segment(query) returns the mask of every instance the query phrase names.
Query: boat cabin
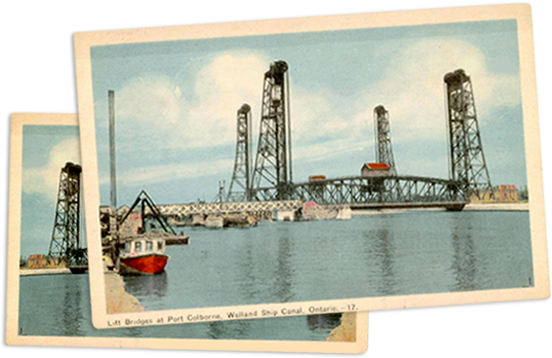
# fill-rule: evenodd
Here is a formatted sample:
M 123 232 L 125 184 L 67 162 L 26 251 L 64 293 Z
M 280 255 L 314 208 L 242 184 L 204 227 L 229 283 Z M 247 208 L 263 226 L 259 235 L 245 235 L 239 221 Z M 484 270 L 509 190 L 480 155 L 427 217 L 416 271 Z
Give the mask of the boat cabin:
M 165 254 L 165 240 L 161 239 L 151 239 L 145 238 L 143 239 L 136 239 L 125 242 L 123 251 L 121 252 L 124 254 L 143 254 L 152 253 Z
M 157 274 L 163 272 L 169 258 L 165 253 L 165 248 L 166 244 L 164 239 L 144 235 L 125 241 L 124 247 L 119 256 L 118 265 L 119 274 Z

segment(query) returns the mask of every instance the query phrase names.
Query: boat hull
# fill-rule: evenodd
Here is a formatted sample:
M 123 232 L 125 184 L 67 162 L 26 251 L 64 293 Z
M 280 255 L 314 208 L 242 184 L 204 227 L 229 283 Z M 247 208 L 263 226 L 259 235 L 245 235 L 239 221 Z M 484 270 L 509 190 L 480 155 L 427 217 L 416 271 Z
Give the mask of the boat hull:
M 170 256 L 154 253 L 144 255 L 128 257 L 121 257 L 119 263 L 119 272 L 125 274 L 158 274 L 164 271 L 164 269 Z
M 82 274 L 87 272 L 88 270 L 88 266 L 68 266 L 68 267 L 72 274 Z

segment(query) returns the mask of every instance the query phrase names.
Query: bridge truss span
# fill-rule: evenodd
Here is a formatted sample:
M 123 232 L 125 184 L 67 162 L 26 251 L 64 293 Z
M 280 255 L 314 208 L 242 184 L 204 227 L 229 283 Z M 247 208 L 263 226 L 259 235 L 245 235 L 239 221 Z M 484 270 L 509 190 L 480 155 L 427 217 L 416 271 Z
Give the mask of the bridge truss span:
M 460 190 L 457 182 L 443 179 L 413 176 L 365 177 L 361 176 L 354 176 L 294 184 L 294 199 L 305 201 L 314 201 L 321 205 L 334 204 L 348 204 L 352 207 L 362 208 L 395 207 L 430 207 L 435 206 L 453 209 L 457 206 L 461 208 L 466 203 L 465 194 Z
M 285 200 L 287 201 L 239 202 L 205 203 L 176 204 L 168 205 L 158 205 L 156 206 L 162 216 L 171 217 L 183 216 L 201 214 L 201 215 L 218 214 L 227 214 L 247 212 L 271 212 L 275 210 L 298 210 L 303 204 L 297 200 Z
M 347 205 L 353 208 L 416 207 L 442 207 L 452 210 L 461 210 L 469 201 L 470 195 L 488 191 L 493 191 L 482 147 L 473 91 L 470 77 L 461 68 L 444 76 L 446 99 L 449 151 L 449 179 L 398 175 L 392 150 L 389 112 L 382 104 L 374 109 L 376 163 L 365 163 L 361 170 L 362 175 L 330 179 L 322 175 L 311 176 L 308 182 L 295 183 L 292 176 L 291 133 L 289 106 L 289 91 L 288 64 L 282 60 L 272 63 L 264 78 L 260 132 L 254 168 L 247 183 L 241 185 L 241 196 L 228 195 L 227 200 L 243 200 L 266 203 L 293 200 L 304 202 L 313 201 L 320 205 Z M 243 151 L 237 151 L 235 168 L 241 168 L 246 161 L 240 156 Z M 387 170 L 370 166 L 365 170 L 366 164 L 387 164 Z M 238 147 L 245 137 L 238 135 Z M 234 169 L 235 177 L 241 171 Z
M 394 208 L 439 207 L 454 210 L 461 210 L 467 202 L 465 194 L 461 189 L 458 182 L 444 179 L 414 176 L 365 177 L 361 176 L 353 176 L 291 184 L 286 189 L 294 200 L 208 203 L 200 203 L 156 205 L 160 215 L 166 217 L 180 217 L 192 215 L 226 214 L 283 211 L 296 211 L 302 208 L 305 202 L 312 201 L 327 207 L 348 206 L 355 209 L 366 208 Z M 274 191 L 270 188 L 257 188 L 257 195 L 262 196 Z

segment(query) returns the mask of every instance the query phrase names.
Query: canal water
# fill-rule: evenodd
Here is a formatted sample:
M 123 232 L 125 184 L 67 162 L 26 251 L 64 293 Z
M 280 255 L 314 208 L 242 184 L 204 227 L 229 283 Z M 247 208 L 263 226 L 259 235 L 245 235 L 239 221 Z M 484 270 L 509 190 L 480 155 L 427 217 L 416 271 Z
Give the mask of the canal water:
M 340 314 L 289 317 L 186 324 L 98 330 L 92 326 L 91 315 L 88 274 L 79 275 L 61 274 L 62 275 L 20 276 L 19 335 L 38 336 L 75 336 L 98 337 L 115 337 L 124 338 L 128 337 L 157 338 L 222 339 L 317 341 L 324 341 L 334 327 L 340 324 Z
M 185 232 L 192 238 L 189 246 L 168 246 L 167 251 L 171 257 L 164 274 L 151 276 L 125 276 L 126 290 L 137 298 L 147 310 L 222 306 L 366 297 L 527 287 L 534 285 L 528 212 L 482 212 L 407 211 L 356 216 L 349 220 L 294 222 L 261 222 L 257 227 L 246 229 L 222 229 L 188 228 Z M 101 330 L 94 329 L 91 323 L 88 275 L 50 275 L 20 277 L 20 335 L 43 335 L 117 337 L 161 337 L 218 339 L 323 340 L 339 322 L 339 315 L 321 316 L 304 316 Z
M 137 297 L 147 310 L 241 305 L 417 294 L 528 287 L 534 284 L 528 212 L 453 212 L 430 210 L 412 210 L 410 211 L 353 216 L 352 220 L 337 220 L 294 222 L 262 222 L 256 227 L 246 229 L 232 228 L 224 229 L 188 228 L 184 231 L 191 239 L 189 246 L 169 246 L 166 251 L 171 257 L 164 274 L 153 276 L 124 276 L 127 291 Z

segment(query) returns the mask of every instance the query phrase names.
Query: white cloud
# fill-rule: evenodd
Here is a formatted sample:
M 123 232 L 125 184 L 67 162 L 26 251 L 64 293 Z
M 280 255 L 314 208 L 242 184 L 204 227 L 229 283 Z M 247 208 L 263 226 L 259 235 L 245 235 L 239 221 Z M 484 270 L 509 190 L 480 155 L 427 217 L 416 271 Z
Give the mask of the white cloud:
M 164 164 L 130 169 L 118 174 L 118 181 L 129 186 L 133 185 L 138 186 L 182 179 L 198 178 L 204 176 L 222 173 L 226 173 L 233 168 L 233 161 L 232 159 L 214 161 L 189 164 Z M 108 184 L 110 179 L 109 176 L 102 176 L 100 179 L 100 184 Z
M 512 107 L 520 103 L 518 76 L 512 75 L 496 75 L 486 65 L 484 56 L 480 49 L 466 41 L 446 39 L 419 40 L 408 46 L 391 59 L 383 78 L 366 89 L 357 106 L 359 113 L 351 125 L 358 128 L 368 118 L 372 118 L 373 108 L 382 103 L 390 112 L 392 136 L 395 140 L 434 137 L 441 137 L 445 134 L 446 122 L 443 78 L 446 73 L 462 68 L 471 78 L 479 122 L 491 123 L 494 119 L 488 116 L 497 107 Z M 360 111 L 361 106 L 369 106 L 364 112 Z
M 199 146 L 216 144 L 233 144 L 235 140 L 236 113 L 243 103 L 247 103 L 252 107 L 251 112 L 256 124 L 260 114 L 260 107 L 264 73 L 267 71 L 270 60 L 260 55 L 247 52 L 241 53 L 222 54 L 216 57 L 206 66 L 200 70 L 196 78 L 195 91 L 198 101 L 190 108 L 189 117 L 199 125 L 194 125 L 193 135 L 188 138 L 191 146 Z
M 346 138 L 344 139 L 338 139 L 332 140 L 322 143 L 315 143 L 298 147 L 293 153 L 293 159 L 295 162 L 316 161 L 325 160 L 345 154 L 357 152 L 363 152 L 371 143 L 352 143 Z
M 291 96 L 290 100 L 291 106 L 292 135 L 293 141 L 300 142 L 303 140 L 315 140 L 320 137 L 331 138 L 340 138 L 349 134 L 343 132 L 349 130 L 348 125 L 346 120 L 337 109 L 335 105 L 335 101 L 344 100 L 343 98 L 339 99 L 337 95 L 326 88 L 321 88 L 317 90 L 307 90 L 292 82 Z
M 197 73 L 192 84 L 188 84 L 189 90 L 183 91 L 173 78 L 157 75 L 143 75 L 133 79 L 115 94 L 117 130 L 118 150 L 133 150 L 137 143 L 151 143 L 153 138 L 157 147 L 168 149 L 175 148 L 196 148 L 235 144 L 236 113 L 243 103 L 248 103 L 251 107 L 253 122 L 252 132 L 257 135 L 261 111 L 264 74 L 273 60 L 261 54 L 243 51 L 236 51 L 228 53 L 220 53 L 213 56 Z M 316 139 L 322 136 L 338 137 L 340 133 L 349 129 L 347 122 L 343 118 L 336 116 L 337 110 L 332 107 L 331 100 L 335 101 L 337 96 L 329 89 L 307 90 L 294 82 L 290 73 L 292 136 L 295 143 Z M 99 101 L 96 105 L 96 110 L 99 115 L 107 119 L 108 105 L 106 101 Z
M 295 82 L 291 72 L 290 77 L 292 134 L 294 161 L 311 161 L 332 157 L 337 153 L 362 152 L 373 143 L 373 108 L 382 103 L 390 112 L 392 138 L 393 142 L 446 138 L 446 123 L 443 78 L 446 73 L 462 68 L 472 79 L 479 123 L 497 123 L 489 115 L 495 108 L 516 106 L 520 101 L 518 76 L 512 75 L 497 75 L 487 67 L 484 55 L 480 49 L 466 41 L 434 38 L 416 41 L 391 53 L 386 66 L 377 64 L 386 70 L 378 81 L 366 79 L 366 88 L 355 95 L 347 97 L 340 95 L 339 89 L 326 86 L 308 89 Z M 157 150 L 211 147 L 217 145 L 235 145 L 236 110 L 245 102 L 252 107 L 253 124 L 252 133 L 257 136 L 261 108 L 263 75 L 274 60 L 261 54 L 247 51 L 235 51 L 215 54 L 206 60 L 191 83 L 179 83 L 174 79 L 164 76 L 144 75 L 129 82 L 116 94 L 118 129 L 117 137 L 126 136 L 122 142 L 131 148 L 141 142 L 145 147 L 154 142 Z M 203 163 L 197 166 L 185 164 L 178 171 L 178 177 L 197 177 L 212 172 L 203 168 L 219 171 L 219 164 L 224 164 L 224 171 L 231 171 L 232 161 L 222 161 L 212 165 Z M 130 170 L 121 174 L 121 178 L 144 182 L 166 177 L 163 173 L 176 172 L 175 165 L 151 168 L 143 174 Z M 98 110 L 107 117 L 107 103 L 99 103 Z M 360 160 L 366 160 L 366 152 Z M 126 149 L 118 145 L 118 150 Z
M 72 162 L 77 164 L 81 162 L 80 153 L 80 143 L 78 139 L 67 139 L 54 146 L 49 154 L 48 162 L 43 167 L 29 168 L 23 170 L 22 188 L 23 192 L 30 194 L 38 194 L 43 196 L 50 200 L 56 200 L 58 192 L 60 172 L 67 162 Z
M 232 144 L 235 140 L 236 113 L 243 103 L 248 103 L 252 108 L 252 114 L 256 119 L 260 112 L 260 107 L 263 76 L 271 61 L 261 55 L 249 52 L 217 53 L 208 63 L 198 71 L 193 84 L 183 84 L 192 90 L 184 91 L 175 80 L 165 76 L 155 75 L 144 75 L 133 79 L 115 94 L 117 130 L 117 137 L 127 141 L 149 143 L 148 138 L 160 138 L 157 144 L 166 148 L 195 148 L 208 146 Z M 98 113 L 107 118 L 107 101 L 99 101 L 96 106 Z
M 518 76 L 512 75 L 499 75 L 494 73 L 487 67 L 484 55 L 480 49 L 466 41 L 445 39 L 426 39 L 417 41 L 397 51 L 393 51 L 382 77 L 377 81 L 366 78 L 367 86 L 356 95 L 348 98 L 340 95 L 337 89 L 322 86 L 308 90 L 293 81 L 293 74 L 291 74 L 291 102 L 292 134 L 295 160 L 306 160 L 310 157 L 314 160 L 332 154 L 327 151 L 348 152 L 362 151 L 373 143 L 373 108 L 382 103 L 390 112 L 392 142 L 417 139 L 424 140 L 432 138 L 445 141 L 446 135 L 445 98 L 443 80 L 446 73 L 462 68 L 471 77 L 479 123 L 493 124 L 498 122 L 489 115 L 497 108 L 514 106 L 520 103 Z
M 123 89 L 116 94 L 116 116 L 118 120 L 125 120 L 129 119 L 152 124 L 164 126 L 176 124 L 186 106 L 186 101 L 180 95 L 180 90 L 169 77 L 153 75 L 144 75 L 137 78 L 132 79 Z
M 496 108 L 517 106 L 521 101 L 518 75 L 497 75 L 487 67 L 484 54 L 476 46 L 461 40 L 447 39 L 420 40 L 392 53 L 385 71 L 378 82 L 366 79 L 367 87 L 356 96 L 356 101 L 350 101 L 327 89 L 320 88 L 315 91 L 307 91 L 297 86 L 292 86 L 292 119 L 295 163 L 326 160 L 341 153 L 349 153 L 360 162 L 372 157 L 367 151 L 373 145 L 373 108 L 382 103 L 390 112 L 392 142 L 395 148 L 403 148 L 402 155 L 419 145 L 418 141 L 436 140 L 443 143 L 425 165 L 410 167 L 407 161 L 399 170 L 405 173 L 446 176 L 446 140 L 447 136 L 444 79 L 446 73 L 462 68 L 471 77 L 478 118 L 481 125 L 499 125 L 501 120 L 490 116 Z M 350 109 L 342 105 L 350 102 Z M 396 158 L 399 167 L 402 161 Z M 419 167 L 424 167 L 422 174 Z M 397 143 L 405 143 L 396 147 Z

